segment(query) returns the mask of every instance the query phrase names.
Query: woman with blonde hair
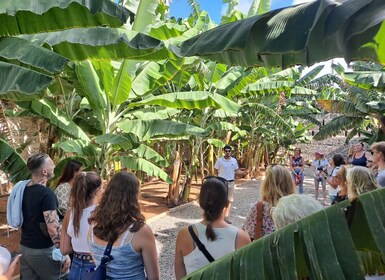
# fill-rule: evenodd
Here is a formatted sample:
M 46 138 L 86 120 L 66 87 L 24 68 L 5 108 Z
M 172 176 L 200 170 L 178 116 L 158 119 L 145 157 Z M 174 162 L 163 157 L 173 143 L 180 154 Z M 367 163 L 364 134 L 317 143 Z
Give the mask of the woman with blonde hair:
M 374 176 L 368 168 L 360 166 L 356 166 L 349 169 L 347 175 L 348 197 L 350 201 L 354 201 L 359 195 L 379 188 L 378 182 Z
M 251 209 L 242 228 L 247 232 L 252 240 L 255 240 L 276 230 L 270 214 L 271 207 L 275 207 L 281 197 L 295 193 L 294 192 L 294 184 L 290 172 L 284 167 L 280 165 L 276 165 L 268 168 L 266 171 L 265 177 L 260 187 L 262 200 L 257 202 Z
M 338 171 L 336 176 L 336 180 L 339 186 L 337 194 L 335 199 L 333 203 L 332 201 L 332 204 L 336 204 L 334 203 L 339 202 L 346 200 L 348 198 L 347 181 L 347 177 L 348 167 L 345 165 L 341 165 Z

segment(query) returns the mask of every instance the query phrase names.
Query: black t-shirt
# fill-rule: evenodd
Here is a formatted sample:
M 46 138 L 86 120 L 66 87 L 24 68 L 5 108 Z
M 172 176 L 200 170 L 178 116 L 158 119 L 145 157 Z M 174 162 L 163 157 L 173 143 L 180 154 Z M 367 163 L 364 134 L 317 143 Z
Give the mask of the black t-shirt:
M 22 208 L 23 214 L 23 221 L 21 239 L 21 244 L 27 247 L 37 249 L 49 248 L 53 245 L 52 241 L 47 232 L 43 233 L 41 226 L 45 227 L 45 231 L 46 229 L 43 213 L 45 211 L 57 209 L 57 201 L 54 192 L 47 187 L 39 184 L 28 186 L 25 189 L 23 196 Z

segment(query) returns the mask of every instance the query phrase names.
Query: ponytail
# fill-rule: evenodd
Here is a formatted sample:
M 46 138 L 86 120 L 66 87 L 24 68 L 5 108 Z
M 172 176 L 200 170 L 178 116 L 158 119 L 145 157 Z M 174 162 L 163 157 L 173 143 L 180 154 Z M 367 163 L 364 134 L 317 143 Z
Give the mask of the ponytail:
M 71 190 L 70 197 L 70 204 L 72 209 L 73 221 L 74 232 L 75 236 L 78 236 L 80 229 L 80 221 L 83 209 L 87 207 L 89 202 L 94 196 L 98 188 L 101 187 L 102 182 L 99 176 L 94 172 L 82 172 L 75 176 L 74 184 Z

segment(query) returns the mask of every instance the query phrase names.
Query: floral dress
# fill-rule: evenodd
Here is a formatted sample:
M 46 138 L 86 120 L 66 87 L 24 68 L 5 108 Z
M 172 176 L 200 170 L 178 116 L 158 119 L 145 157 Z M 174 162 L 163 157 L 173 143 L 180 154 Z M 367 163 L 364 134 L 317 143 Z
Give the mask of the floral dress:
M 57 197 L 58 201 L 58 208 L 63 217 L 68 207 L 71 187 L 68 182 L 60 184 L 55 190 L 55 193 Z
M 257 207 L 258 201 L 250 210 L 248 215 L 243 226 L 242 227 L 243 230 L 247 232 L 250 237 L 254 240 L 255 238 L 255 232 L 257 221 Z M 270 205 L 266 202 L 263 201 L 263 205 L 262 210 L 263 208 L 262 229 L 262 236 L 264 236 L 270 234 L 270 233 L 275 231 L 275 226 L 271 217 L 270 212 Z

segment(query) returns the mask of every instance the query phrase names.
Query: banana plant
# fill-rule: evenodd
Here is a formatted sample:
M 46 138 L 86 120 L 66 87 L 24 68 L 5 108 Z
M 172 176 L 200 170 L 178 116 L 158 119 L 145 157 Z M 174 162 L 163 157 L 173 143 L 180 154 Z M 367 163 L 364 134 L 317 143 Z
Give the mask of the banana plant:
M 336 73 L 334 81 L 341 85 L 338 91 L 327 99 L 317 101 L 326 111 L 339 114 L 327 124 L 319 129 L 321 130 L 315 136 L 316 139 L 323 139 L 331 135 L 350 130 L 346 141 L 358 134 L 362 134 L 368 143 L 371 143 L 385 139 L 384 98 L 384 88 L 382 83 L 384 71 L 384 67 L 378 64 L 362 62 L 351 63 L 352 71 L 340 71 Z

